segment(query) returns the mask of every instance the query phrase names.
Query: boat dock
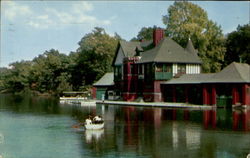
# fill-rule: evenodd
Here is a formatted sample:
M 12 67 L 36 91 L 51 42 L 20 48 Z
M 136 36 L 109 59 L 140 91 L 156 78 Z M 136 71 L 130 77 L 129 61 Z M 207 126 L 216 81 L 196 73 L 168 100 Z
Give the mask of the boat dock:
M 82 106 L 96 106 L 96 100 L 88 100 L 87 98 L 79 97 L 60 97 L 60 103 L 63 104 L 78 104 Z
M 152 107 L 158 107 L 173 108 L 188 109 L 205 110 L 209 110 L 215 108 L 214 106 L 202 105 L 196 105 L 185 103 L 177 103 L 159 102 L 136 102 L 118 101 L 108 101 L 104 100 L 106 101 L 96 101 L 96 104 L 113 105 L 131 106 L 135 106 Z

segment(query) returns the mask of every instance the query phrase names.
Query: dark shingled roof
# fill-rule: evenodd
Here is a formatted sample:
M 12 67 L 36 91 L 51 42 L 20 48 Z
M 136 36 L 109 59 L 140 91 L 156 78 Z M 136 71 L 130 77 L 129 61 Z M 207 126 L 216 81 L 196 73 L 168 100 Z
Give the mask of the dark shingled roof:
M 151 40 L 147 41 L 139 42 L 135 41 L 130 42 L 124 41 L 119 41 L 119 42 L 116 52 L 115 56 L 113 60 L 112 65 L 114 65 L 115 61 L 116 60 L 119 49 L 120 48 L 121 48 L 123 52 L 125 57 L 132 57 L 136 55 L 136 49 L 140 51 L 143 51 L 147 49 L 151 46 L 153 41 Z
M 136 53 L 136 46 L 138 49 L 142 49 L 140 45 L 140 42 L 134 42 L 120 41 L 120 45 L 124 53 L 124 56 L 127 57 L 131 57 L 135 55 Z
M 208 73 L 206 74 L 185 74 L 181 76 L 178 78 L 174 78 L 166 82 L 162 83 L 163 84 L 199 84 L 208 80 L 212 78 L 215 74 L 213 73 Z
M 192 48 L 190 48 L 186 49 L 183 48 L 169 37 L 166 37 L 155 47 L 154 48 L 149 50 L 142 53 L 141 54 L 142 57 L 140 61 L 137 62 L 139 63 L 158 62 L 180 63 L 196 63 L 200 64 L 202 63 L 200 59 L 197 54 L 197 53 L 187 51 Z
M 95 83 L 92 85 L 97 86 L 110 86 L 114 85 L 114 81 L 113 83 L 114 77 L 114 73 L 112 72 L 108 73 L 107 73 L 100 79 Z
M 250 66 L 247 64 L 232 62 L 234 63 L 232 63 L 226 67 L 220 72 L 216 73 L 211 80 L 207 80 L 206 83 L 250 83 Z
M 185 49 L 191 53 L 194 53 L 192 54 L 197 55 L 198 51 L 195 49 L 191 40 L 192 39 L 189 39 L 187 45 Z
M 170 80 L 163 83 L 161 84 L 191 84 L 210 83 L 250 83 L 250 66 L 247 64 L 233 62 L 221 71 L 222 72 L 207 74 L 185 74 L 181 76 L 178 78 L 174 78 Z

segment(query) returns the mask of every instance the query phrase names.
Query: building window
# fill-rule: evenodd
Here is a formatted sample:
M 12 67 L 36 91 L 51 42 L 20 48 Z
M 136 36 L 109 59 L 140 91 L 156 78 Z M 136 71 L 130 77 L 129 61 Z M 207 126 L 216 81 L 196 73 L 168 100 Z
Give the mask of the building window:
M 152 81 L 154 78 L 154 72 L 155 74 L 154 70 L 155 71 L 154 67 L 155 67 L 153 64 L 149 63 L 147 64 L 145 64 L 144 70 L 145 74 L 144 78 L 145 76 L 144 80 L 147 81 Z
M 172 71 L 172 65 L 168 64 L 165 64 L 164 67 L 164 72 L 166 72 L 171 73 Z
M 137 74 L 137 65 L 133 64 L 131 64 L 130 67 L 130 73 L 133 74 Z
M 122 70 L 121 72 L 122 68 L 121 66 L 115 66 L 115 70 L 114 68 L 115 74 L 116 79 L 117 78 L 121 78 L 122 74 Z
M 178 64 L 177 69 L 177 73 L 180 74 L 185 74 L 186 72 L 186 65 L 184 64 Z
M 135 65 L 130 64 L 130 74 L 133 74 L 134 66 Z
M 249 88 L 248 86 L 246 94 L 247 93 L 249 96 L 250 92 L 250 86 Z
M 156 64 L 156 72 L 163 72 L 163 64 Z
M 138 70 L 139 74 L 143 74 L 143 65 L 141 64 L 139 65 L 138 66 Z

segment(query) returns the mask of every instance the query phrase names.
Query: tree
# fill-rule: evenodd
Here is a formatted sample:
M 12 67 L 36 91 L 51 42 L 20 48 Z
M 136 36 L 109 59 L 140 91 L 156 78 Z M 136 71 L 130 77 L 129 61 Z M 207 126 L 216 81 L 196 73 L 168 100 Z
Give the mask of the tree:
M 232 32 L 228 34 L 226 41 L 226 48 L 227 48 L 225 56 L 225 65 L 223 66 L 226 66 L 232 62 L 234 61 L 237 62 L 242 62 L 250 64 L 250 42 L 249 44 L 250 38 L 250 25 L 248 24 L 242 26 L 238 26 L 237 30 Z
M 151 27 L 146 27 L 140 28 L 142 29 L 138 32 L 137 37 L 132 38 L 131 41 L 135 41 L 146 40 L 152 40 L 153 38 L 153 32 L 155 28 L 158 28 L 155 26 Z
M 221 28 L 217 24 L 212 21 L 208 19 L 207 13 L 200 7 L 190 2 L 173 2 L 175 3 L 168 8 L 168 14 L 163 17 L 163 22 L 166 26 L 166 35 L 174 39 L 178 43 L 184 47 L 185 47 L 187 42 L 190 37 L 195 47 L 199 51 L 199 55 L 203 62 L 202 67 L 204 72 L 215 72 L 219 71 L 224 60 L 225 49 L 224 44 L 225 40 Z
M 95 29 L 90 33 L 85 35 L 78 44 L 80 46 L 77 50 L 78 56 L 77 63 L 75 66 L 75 70 L 77 70 L 77 72 L 75 72 L 71 75 L 78 75 L 79 85 L 78 86 L 90 85 L 91 84 L 102 76 L 103 76 L 105 72 L 112 71 L 111 63 L 114 56 L 118 41 L 120 37 L 121 36 L 117 35 L 113 37 L 107 34 L 103 28 L 95 27 Z
M 140 28 L 142 29 L 138 32 L 137 37 L 132 38 L 130 41 L 135 41 L 148 40 L 152 40 L 153 38 L 153 31 L 158 28 L 161 28 L 154 25 L 153 27 L 146 27 Z
M 67 56 L 63 54 L 61 54 L 56 50 L 52 49 L 49 51 L 45 51 L 45 53 L 41 55 L 40 54 L 37 58 L 33 59 L 32 69 L 30 71 L 30 82 L 31 88 L 32 90 L 36 90 L 42 92 L 54 92 L 59 93 L 64 90 L 71 90 L 71 86 L 69 82 L 70 82 L 71 75 L 68 71 L 69 60 Z M 65 84 L 65 88 L 62 88 L 62 84 Z
M 10 64 L 10 66 L 11 68 L 6 71 L 3 78 L 4 78 L 3 84 L 5 88 L 13 92 L 18 92 L 23 90 L 27 88 L 29 88 L 29 73 L 31 66 L 31 62 L 29 61 L 22 61 L 20 62 L 15 62 Z

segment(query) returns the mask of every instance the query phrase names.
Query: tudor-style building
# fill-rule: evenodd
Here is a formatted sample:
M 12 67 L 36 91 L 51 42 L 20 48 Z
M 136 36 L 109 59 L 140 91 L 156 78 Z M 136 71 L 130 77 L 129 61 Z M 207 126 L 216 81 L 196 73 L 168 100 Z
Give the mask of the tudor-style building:
M 161 29 L 155 29 L 154 32 L 152 41 L 140 42 L 132 42 L 120 41 L 117 48 L 115 56 L 113 61 L 115 90 L 117 94 L 120 94 L 124 101 L 132 101 L 138 98 L 143 98 L 144 101 L 154 101 L 156 102 L 163 101 L 161 89 L 161 83 L 169 80 L 176 76 L 179 76 L 183 74 L 199 74 L 201 71 L 201 61 L 196 52 L 190 39 L 185 49 L 168 37 L 164 37 L 164 31 Z

